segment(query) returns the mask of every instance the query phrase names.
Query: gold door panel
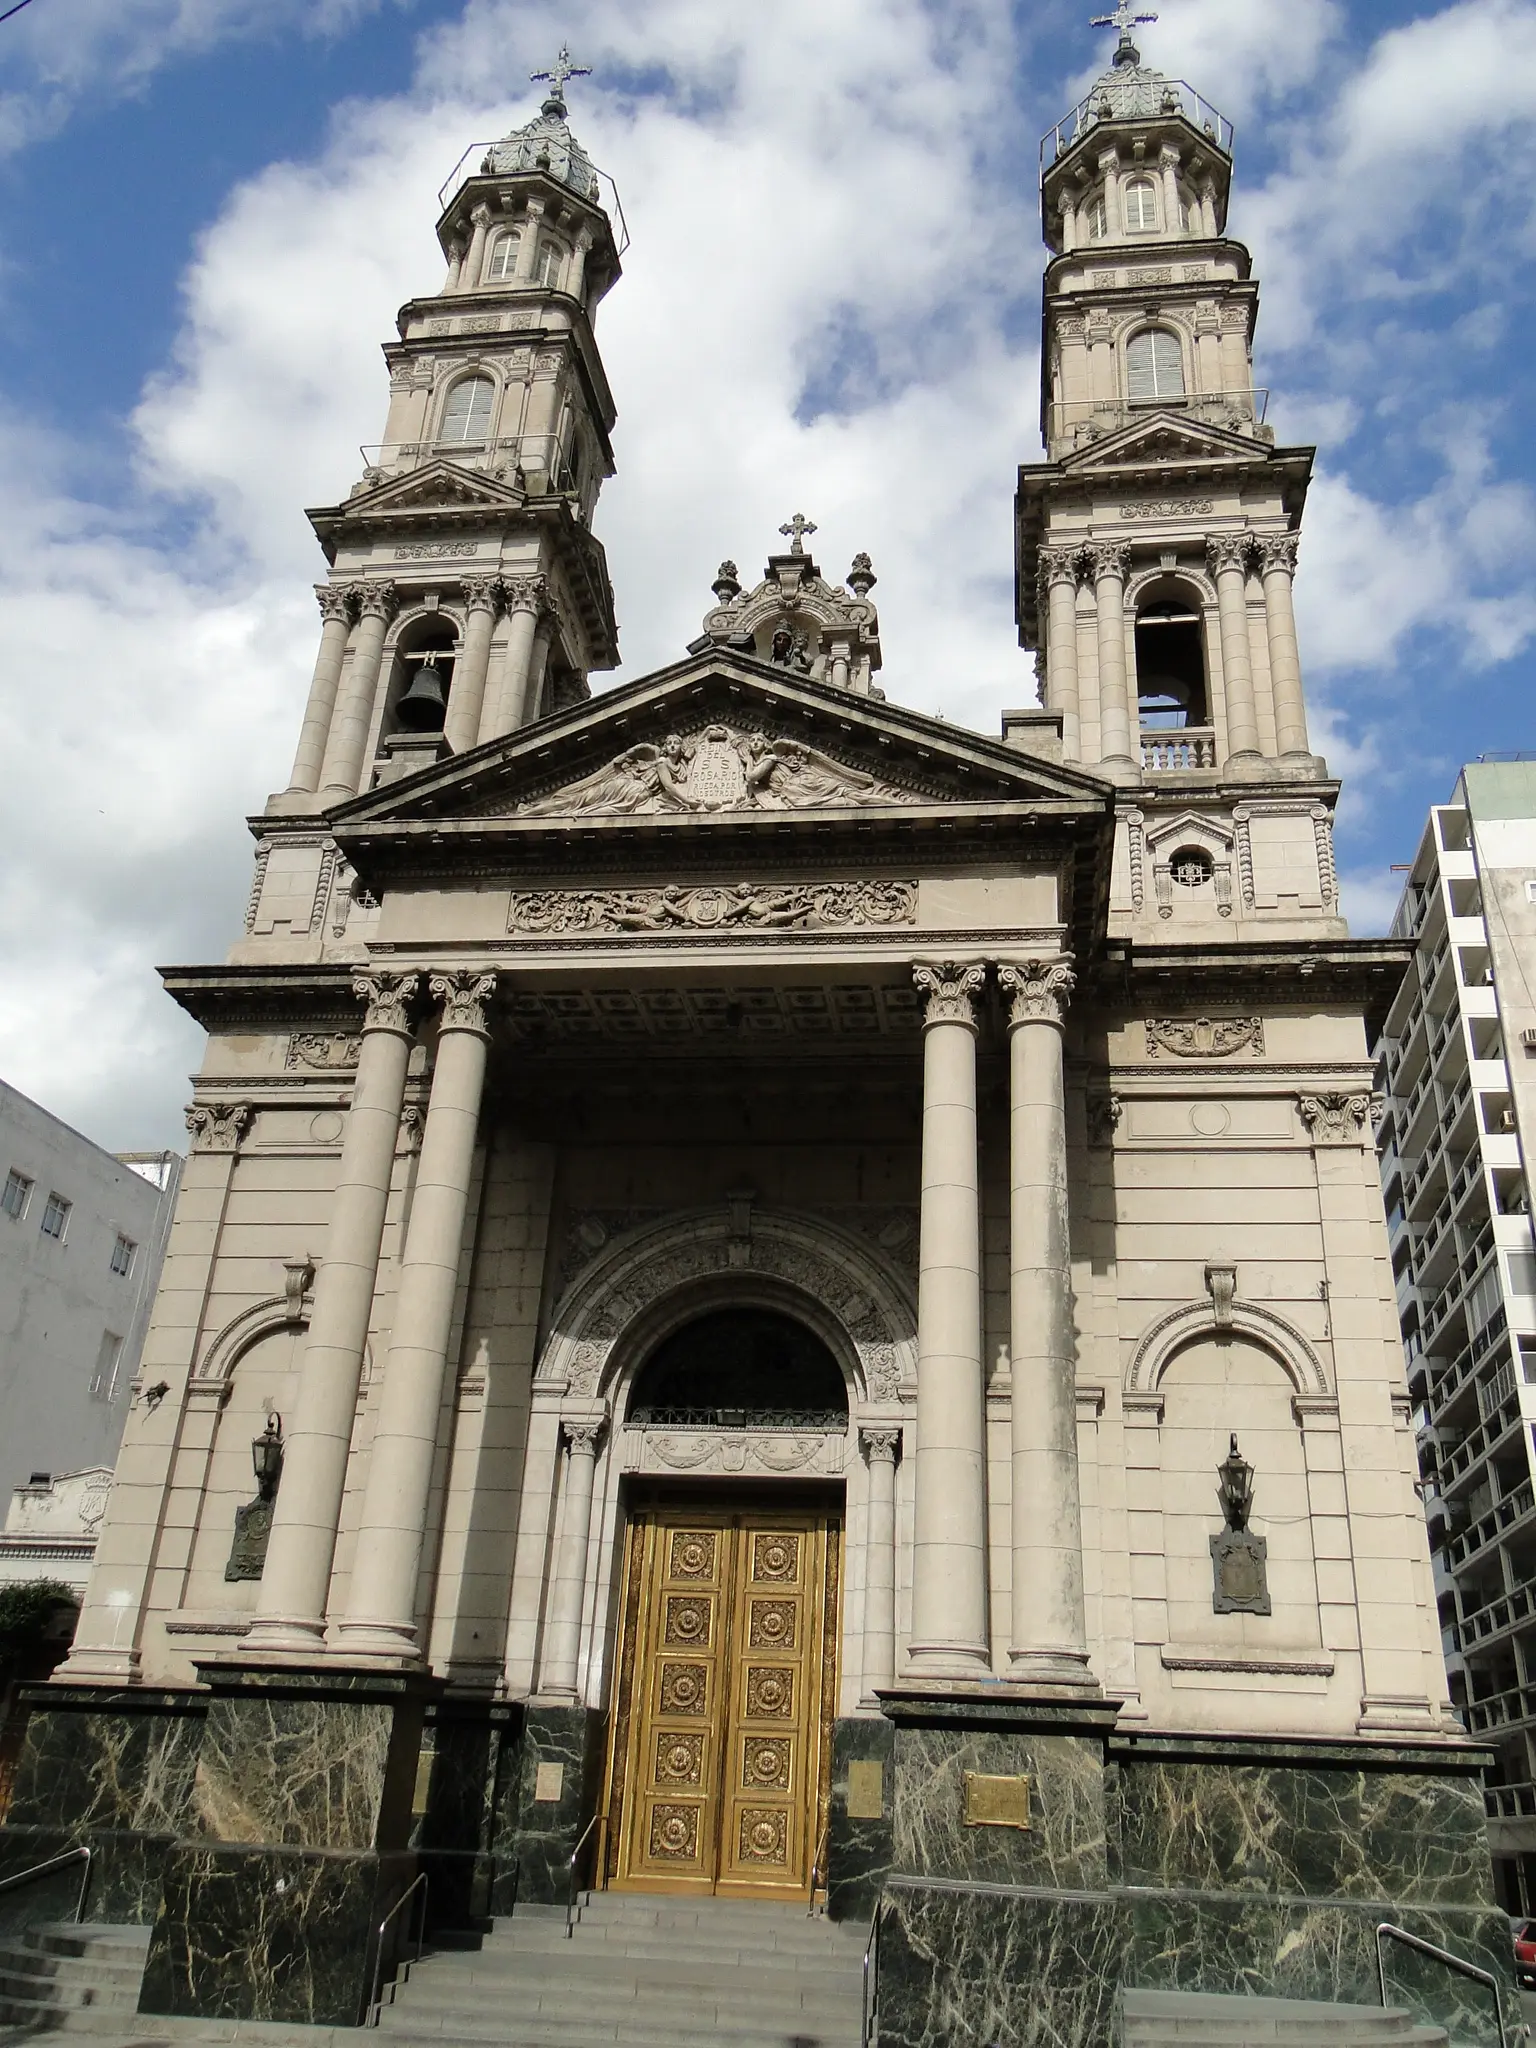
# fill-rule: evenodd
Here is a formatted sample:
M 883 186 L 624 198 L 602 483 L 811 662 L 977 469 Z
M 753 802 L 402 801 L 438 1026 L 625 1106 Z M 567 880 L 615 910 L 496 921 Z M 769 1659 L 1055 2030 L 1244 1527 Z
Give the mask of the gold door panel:
M 829 1758 L 831 1651 L 837 1621 L 837 1526 L 826 1513 L 731 1513 L 664 1508 L 644 1512 L 631 1525 L 609 1801 L 613 1884 L 619 1888 L 781 1897 L 808 1893 Z

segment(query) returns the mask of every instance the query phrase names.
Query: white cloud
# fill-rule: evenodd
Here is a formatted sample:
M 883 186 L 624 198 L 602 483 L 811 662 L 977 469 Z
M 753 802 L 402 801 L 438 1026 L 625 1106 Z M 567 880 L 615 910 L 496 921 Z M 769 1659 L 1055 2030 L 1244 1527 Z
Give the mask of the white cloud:
M 1402 892 L 1402 877 L 1377 869 L 1344 870 L 1340 875 L 1341 909 L 1348 922 L 1352 937 L 1379 937 L 1389 933 Z

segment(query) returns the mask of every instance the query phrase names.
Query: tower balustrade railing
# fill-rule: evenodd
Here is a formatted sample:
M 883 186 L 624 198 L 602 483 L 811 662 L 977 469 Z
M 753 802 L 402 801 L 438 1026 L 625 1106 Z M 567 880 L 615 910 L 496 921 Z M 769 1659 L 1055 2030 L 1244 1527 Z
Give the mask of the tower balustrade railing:
M 550 434 L 526 434 L 463 441 L 426 438 L 392 443 L 359 445 L 364 471 L 359 488 L 366 488 L 434 460 L 444 460 L 478 472 L 498 476 L 521 472 L 524 477 L 537 474 L 548 489 L 574 494 L 577 484 L 557 436 Z
M 1269 444 L 1275 439 L 1273 428 L 1266 424 L 1270 390 L 1259 387 L 1243 387 L 1215 392 L 1188 392 L 1142 398 L 1092 398 L 1052 401 L 1046 409 L 1046 434 L 1052 445 L 1065 441 L 1074 446 L 1101 438 L 1149 412 L 1175 411 L 1193 420 L 1239 432 Z M 1156 516 L 1139 506 L 1122 507 L 1123 519 Z
M 1208 727 L 1143 728 L 1140 733 L 1141 764 L 1145 771 L 1163 772 L 1213 768 L 1217 765 L 1215 729 Z
M 1141 110 L 1116 109 L 1101 90 L 1091 93 L 1045 134 L 1040 143 L 1040 163 L 1042 175 L 1092 129 L 1102 125 L 1107 118 L 1154 120 L 1181 116 L 1210 138 L 1226 154 L 1231 156 L 1235 133 L 1233 125 L 1186 81 L 1157 79 L 1157 105 Z M 1108 116 L 1102 110 L 1107 104 L 1112 110 Z
M 473 143 L 466 149 L 438 193 L 439 210 L 445 210 L 465 184 L 477 177 L 504 177 L 515 174 L 508 171 L 495 172 L 485 168 L 491 152 L 507 144 L 508 138 Z M 599 188 L 590 201 L 607 213 L 615 226 L 615 246 L 621 258 L 630 244 L 630 235 L 616 184 L 610 174 L 589 162 L 589 167 Z M 524 173 L 545 168 L 536 162 L 519 168 Z M 553 173 L 560 183 L 567 182 Z

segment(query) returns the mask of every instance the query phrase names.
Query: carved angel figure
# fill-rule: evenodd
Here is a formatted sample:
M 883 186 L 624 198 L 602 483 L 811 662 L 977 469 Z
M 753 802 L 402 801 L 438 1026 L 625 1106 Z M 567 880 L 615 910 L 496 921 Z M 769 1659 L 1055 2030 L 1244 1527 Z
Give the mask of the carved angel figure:
M 763 809 L 803 808 L 827 804 L 859 804 L 886 800 L 874 778 L 856 769 L 835 763 L 799 742 L 785 739 L 771 742 L 762 735 L 753 735 L 748 744 L 748 789 Z

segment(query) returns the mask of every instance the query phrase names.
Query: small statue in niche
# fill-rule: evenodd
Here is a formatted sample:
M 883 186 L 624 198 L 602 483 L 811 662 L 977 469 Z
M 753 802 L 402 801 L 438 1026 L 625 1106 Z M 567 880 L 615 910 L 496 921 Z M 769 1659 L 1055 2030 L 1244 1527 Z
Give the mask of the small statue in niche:
M 811 666 L 805 633 L 793 631 L 787 624 L 777 628 L 772 636 L 770 658 L 775 664 L 801 672 L 809 672 Z
M 233 1541 L 224 1575 L 227 1582 L 261 1580 L 283 1460 L 281 1417 L 275 1411 L 269 1413 L 264 1430 L 252 1442 L 253 1465 L 258 1487 L 257 1499 L 236 1508 Z
M 1213 1612 L 1269 1615 L 1272 1611 L 1267 1582 L 1267 1540 L 1248 1529 L 1253 1497 L 1253 1468 L 1241 1457 L 1234 1432 L 1227 1459 L 1218 1467 L 1220 1501 L 1227 1527 L 1210 1537 L 1214 1581 Z

